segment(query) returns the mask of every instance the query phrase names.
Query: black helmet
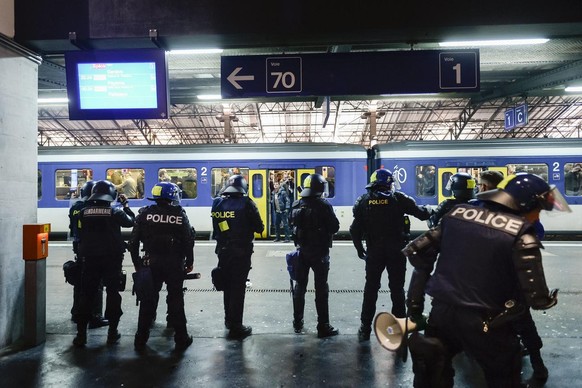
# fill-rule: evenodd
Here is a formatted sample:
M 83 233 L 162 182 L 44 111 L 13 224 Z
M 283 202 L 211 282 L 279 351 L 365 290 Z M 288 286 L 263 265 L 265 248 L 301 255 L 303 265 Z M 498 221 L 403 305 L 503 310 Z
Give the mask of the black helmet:
M 571 212 L 571 210 L 558 189 L 553 185 L 550 186 L 544 179 L 537 175 L 526 173 L 517 173 L 519 174 L 509 176 L 499 183 L 496 189 L 477 194 L 477 199 L 495 202 L 520 213 L 526 213 L 535 209 L 552 210 Z
M 304 180 L 303 184 L 303 188 L 300 194 L 303 197 L 319 197 L 323 196 L 326 197 L 328 193 L 328 183 L 322 175 L 318 174 L 309 174 Z
M 100 180 L 95 182 L 91 191 L 91 195 L 87 200 L 99 200 L 111 202 L 115 201 L 117 197 L 117 191 L 114 184 L 109 181 L 105 180 Z
M 80 190 L 80 195 L 81 199 L 86 200 L 89 198 L 92 192 L 92 189 L 95 183 L 95 182 L 91 180 L 89 181 L 88 181 L 84 184 L 83 185 Z
M 384 187 L 391 188 L 394 181 L 393 174 L 389 171 L 385 169 L 381 168 L 374 171 L 370 177 L 370 183 L 365 188 L 372 188 L 380 186 Z
M 462 173 L 457 173 L 451 176 L 445 188 L 452 191 L 455 198 L 462 200 L 466 200 L 474 198 L 474 192 L 476 185 L 475 181 L 470 174 L 461 172 Z
M 248 184 L 245 178 L 241 175 L 233 175 L 228 178 L 227 186 L 222 193 L 239 193 L 246 194 L 248 190 Z

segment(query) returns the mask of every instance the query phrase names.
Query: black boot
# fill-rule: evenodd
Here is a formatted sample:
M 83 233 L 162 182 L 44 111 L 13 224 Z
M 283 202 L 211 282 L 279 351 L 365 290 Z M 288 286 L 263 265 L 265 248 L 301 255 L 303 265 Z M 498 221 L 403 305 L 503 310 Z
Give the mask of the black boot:
M 77 334 L 73 341 L 73 344 L 77 347 L 83 347 L 86 345 L 87 341 L 87 323 L 85 320 L 84 322 L 78 321 L 77 324 Z
M 110 321 L 109 330 L 108 328 L 107 344 L 114 344 L 118 342 L 121 336 L 117 329 L 119 321 Z
M 243 339 L 251 335 L 252 333 L 252 328 L 249 326 L 245 326 L 241 324 L 237 324 L 239 325 L 232 325 L 227 338 L 230 339 Z
M 536 350 L 530 350 L 530 361 L 533 369 L 533 373 L 532 377 L 536 380 L 542 382 L 547 381 L 549 374 L 548 370 L 544 364 L 543 360 L 540 353 L 540 349 Z
M 294 331 L 295 333 L 299 334 L 303 331 L 304 323 L 303 319 L 299 319 L 299 320 L 294 319 L 293 321 L 293 325 Z
M 149 332 L 147 333 L 143 333 L 139 331 L 135 334 L 134 345 L 134 347 L 135 351 L 139 352 L 143 352 L 146 348 L 146 344 L 149 338 Z
M 339 334 L 339 330 L 336 329 L 328 323 L 321 323 L 317 324 L 318 338 L 323 338 L 328 337 L 335 336 Z
M 88 328 L 91 329 L 97 328 L 109 325 L 109 321 L 101 316 L 93 316 L 89 322 Z
M 358 338 L 360 342 L 368 341 L 370 339 L 371 331 L 371 326 L 362 323 L 358 331 Z

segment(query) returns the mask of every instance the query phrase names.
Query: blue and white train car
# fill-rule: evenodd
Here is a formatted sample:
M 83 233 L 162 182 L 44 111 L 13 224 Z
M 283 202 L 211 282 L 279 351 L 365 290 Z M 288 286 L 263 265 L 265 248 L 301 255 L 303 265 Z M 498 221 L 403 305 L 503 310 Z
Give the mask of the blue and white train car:
M 536 173 L 546 179 L 549 183 L 557 186 L 567 200 L 573 212 L 568 214 L 552 212 L 542 212 L 541 219 L 548 234 L 582 234 L 582 140 L 574 139 L 507 139 L 463 141 L 411 141 L 374 145 L 373 150 L 373 159 L 372 166 L 386 168 L 393 172 L 401 187 L 402 191 L 412 196 L 419 204 L 435 206 L 446 198 L 451 197 L 451 193 L 446 190 L 446 184 L 452 174 L 459 172 L 468 172 L 478 180 L 479 172 L 489 169 L 501 171 L 504 175 L 520 172 Z M 426 230 L 426 223 L 411 217 L 413 233 Z
M 210 213 L 211 201 L 221 190 L 230 175 L 241 174 L 249 181 L 249 195 L 257 204 L 266 226 L 270 226 L 259 238 L 269 238 L 272 232 L 270 202 L 272 184 L 277 181 L 284 185 L 294 198 L 298 198 L 297 185 L 301 183 L 307 174 L 320 173 L 329 181 L 330 192 L 329 201 L 333 205 L 340 223 L 340 232 L 347 232 L 352 221 L 352 205 L 366 184 L 368 155 L 365 147 L 354 145 L 326 144 L 274 144 L 246 145 L 143 146 L 71 147 L 40 147 L 38 154 L 38 223 L 50 223 L 52 236 L 65 235 L 68 230 L 68 209 L 78 196 L 80 187 L 88 180 L 108 179 L 129 197 L 130 206 L 135 210 L 152 203 L 147 199 L 153 186 L 159 181 L 170 181 L 180 185 L 183 194 L 181 205 L 185 208 L 192 223 L 200 235 L 209 234 L 212 227 Z

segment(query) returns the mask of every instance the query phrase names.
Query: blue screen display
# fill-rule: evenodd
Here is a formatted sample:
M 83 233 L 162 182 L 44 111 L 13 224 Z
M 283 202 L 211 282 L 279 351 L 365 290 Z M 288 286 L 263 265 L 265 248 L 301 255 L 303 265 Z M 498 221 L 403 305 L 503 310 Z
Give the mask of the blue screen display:
M 156 67 L 154 62 L 136 63 L 102 63 L 78 64 L 79 88 L 80 105 L 81 109 L 134 109 L 157 108 L 156 79 Z
M 167 119 L 169 115 L 169 93 L 167 73 L 167 60 L 165 51 L 158 49 L 129 49 L 125 50 L 113 50 L 73 51 L 65 53 L 65 58 L 67 82 L 67 93 L 69 101 L 69 119 L 74 120 L 149 119 Z

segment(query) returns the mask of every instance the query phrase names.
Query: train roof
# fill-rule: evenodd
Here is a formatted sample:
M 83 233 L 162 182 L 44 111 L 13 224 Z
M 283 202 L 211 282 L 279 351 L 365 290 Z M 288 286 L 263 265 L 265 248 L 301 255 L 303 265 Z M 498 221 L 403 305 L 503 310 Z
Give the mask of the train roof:
M 103 161 L 112 160 L 119 161 L 140 159 L 145 160 L 235 160 L 271 159 L 276 160 L 285 157 L 317 159 L 337 158 L 341 159 L 354 158 L 366 158 L 366 148 L 360 145 L 331 143 L 291 143 L 287 144 L 220 144 L 198 145 L 138 146 L 107 146 L 85 147 L 38 147 L 39 162 L 71 161 L 75 160 L 90 161 Z
M 582 155 L 582 139 L 559 139 L 533 138 L 531 139 L 496 139 L 474 140 L 436 141 L 408 141 L 378 144 L 373 146 L 377 156 L 403 157 L 412 155 L 417 156 L 489 156 L 526 155 L 533 156 Z

